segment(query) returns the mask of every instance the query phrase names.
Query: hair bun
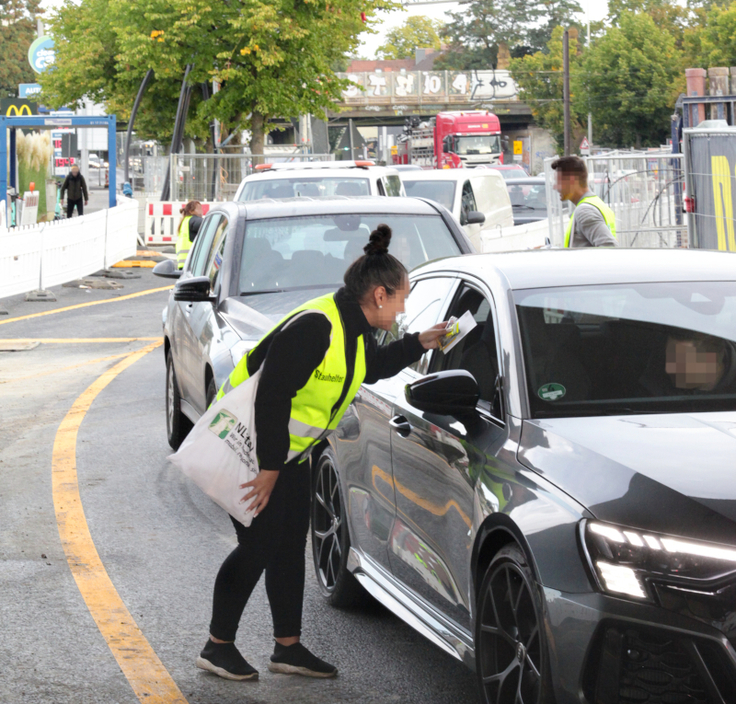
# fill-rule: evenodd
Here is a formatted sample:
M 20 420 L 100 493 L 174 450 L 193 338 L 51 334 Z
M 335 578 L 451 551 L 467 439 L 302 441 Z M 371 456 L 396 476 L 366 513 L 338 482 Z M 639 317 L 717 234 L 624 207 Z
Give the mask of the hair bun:
M 392 235 L 392 230 L 387 224 L 379 224 L 377 228 L 371 233 L 369 242 L 364 248 L 365 255 L 376 255 L 387 254 Z

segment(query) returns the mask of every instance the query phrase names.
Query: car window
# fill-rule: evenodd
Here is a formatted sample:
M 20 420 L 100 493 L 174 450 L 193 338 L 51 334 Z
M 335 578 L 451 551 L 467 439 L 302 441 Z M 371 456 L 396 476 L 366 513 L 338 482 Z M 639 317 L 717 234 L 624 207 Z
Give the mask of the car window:
M 412 180 L 404 183 L 406 193 L 408 197 L 423 197 L 438 203 L 442 205 L 452 212 L 455 196 L 455 191 L 456 185 L 454 181 L 416 180 Z
M 218 281 L 219 273 L 222 264 L 223 256 L 226 240 L 226 236 L 228 223 L 227 219 L 223 215 L 217 225 L 214 235 L 207 266 L 207 275 L 209 276 L 211 284 L 211 289 L 214 293 Z
M 525 211 L 535 211 L 539 214 L 546 214 L 547 209 L 546 196 L 546 188 L 544 184 L 537 184 L 517 183 L 510 180 L 507 185 L 511 203 L 518 215 L 523 215 Z
M 407 333 L 421 332 L 438 322 L 446 300 L 455 283 L 456 279 L 448 277 L 432 277 L 416 282 L 406 300 L 404 313 L 398 316 L 396 321 L 383 340 L 384 344 L 403 338 Z M 426 370 L 428 355 L 424 355 L 422 359 L 411 365 L 411 368 L 423 374 Z
M 683 413 L 730 410 L 736 406 L 736 282 L 677 282 L 565 287 L 514 292 L 521 334 L 531 411 L 534 417 L 590 415 L 608 415 L 618 413 Z
M 476 325 L 468 334 L 447 352 L 435 351 L 430 364 L 430 372 L 461 369 L 471 373 L 479 384 L 481 405 L 492 411 L 496 417 L 501 417 L 501 398 L 496 393 L 498 373 L 500 369 L 492 301 L 477 289 L 465 283 L 460 287 L 444 317 L 448 319 L 452 317 L 459 318 L 468 312 L 472 315 Z
M 342 214 L 255 220 L 247 221 L 239 283 L 241 295 L 250 295 L 267 291 L 311 287 L 336 288 L 340 286 L 347 267 L 362 254 L 371 232 L 384 222 L 393 230 L 390 250 L 409 270 L 429 260 L 459 254 L 459 247 L 447 225 L 439 215 Z
M 396 174 L 390 174 L 385 177 L 386 194 L 390 197 L 402 197 L 401 178 Z
M 385 196 L 387 195 L 381 178 L 379 177 L 376 181 L 377 193 L 381 196 Z
M 246 183 L 239 198 L 240 201 L 249 201 L 267 198 L 279 199 L 296 197 L 347 196 L 359 196 L 370 195 L 370 184 L 368 178 L 343 177 L 298 176 L 294 176 L 275 179 L 252 180 Z
M 213 237 L 222 216 L 218 212 L 205 217 L 196 238 L 194 245 L 194 251 L 190 260 L 191 264 L 188 270 L 195 276 L 203 276 L 211 246 Z

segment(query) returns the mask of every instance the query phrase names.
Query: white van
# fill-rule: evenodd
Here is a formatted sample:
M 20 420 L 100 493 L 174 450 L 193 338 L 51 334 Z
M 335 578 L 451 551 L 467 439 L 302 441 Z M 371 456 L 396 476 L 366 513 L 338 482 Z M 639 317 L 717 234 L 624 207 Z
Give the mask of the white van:
M 394 197 L 402 197 L 406 195 L 398 172 L 394 168 L 377 166 L 371 161 L 323 161 L 304 163 L 296 162 L 265 164 L 257 166 L 255 172 L 243 179 L 234 197 L 234 201 L 251 201 L 266 198 L 277 198 L 336 196 L 367 196 L 374 195 Z
M 447 208 L 458 220 L 478 252 L 482 251 L 480 231 L 514 226 L 513 213 L 506 183 L 499 172 L 488 169 L 460 169 L 449 169 L 401 172 L 401 178 L 408 197 L 424 197 L 439 203 Z

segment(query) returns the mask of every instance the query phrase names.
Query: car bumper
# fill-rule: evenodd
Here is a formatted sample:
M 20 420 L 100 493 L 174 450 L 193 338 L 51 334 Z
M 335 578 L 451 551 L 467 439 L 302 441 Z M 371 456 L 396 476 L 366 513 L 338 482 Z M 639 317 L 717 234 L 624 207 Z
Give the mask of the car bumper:
M 567 594 L 545 587 L 544 592 L 549 624 L 548 641 L 557 704 L 633 704 L 640 701 L 649 704 L 685 703 L 690 704 L 717 704 L 736 701 L 736 652 L 733 641 L 711 623 L 648 604 L 636 603 L 599 594 Z

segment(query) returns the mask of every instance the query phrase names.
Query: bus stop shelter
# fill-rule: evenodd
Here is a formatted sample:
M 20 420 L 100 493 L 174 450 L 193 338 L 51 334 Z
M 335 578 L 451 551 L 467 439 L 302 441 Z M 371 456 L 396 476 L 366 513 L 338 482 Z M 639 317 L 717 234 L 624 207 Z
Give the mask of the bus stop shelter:
M 0 116 L 0 164 L 9 165 L 11 168 L 0 167 L 0 201 L 7 201 L 7 194 L 8 186 L 17 189 L 16 150 L 16 129 L 21 128 L 54 130 L 60 128 L 104 128 L 108 129 L 109 199 L 109 208 L 115 207 L 117 201 L 116 190 L 116 116 L 54 116 L 34 115 L 32 116 Z

